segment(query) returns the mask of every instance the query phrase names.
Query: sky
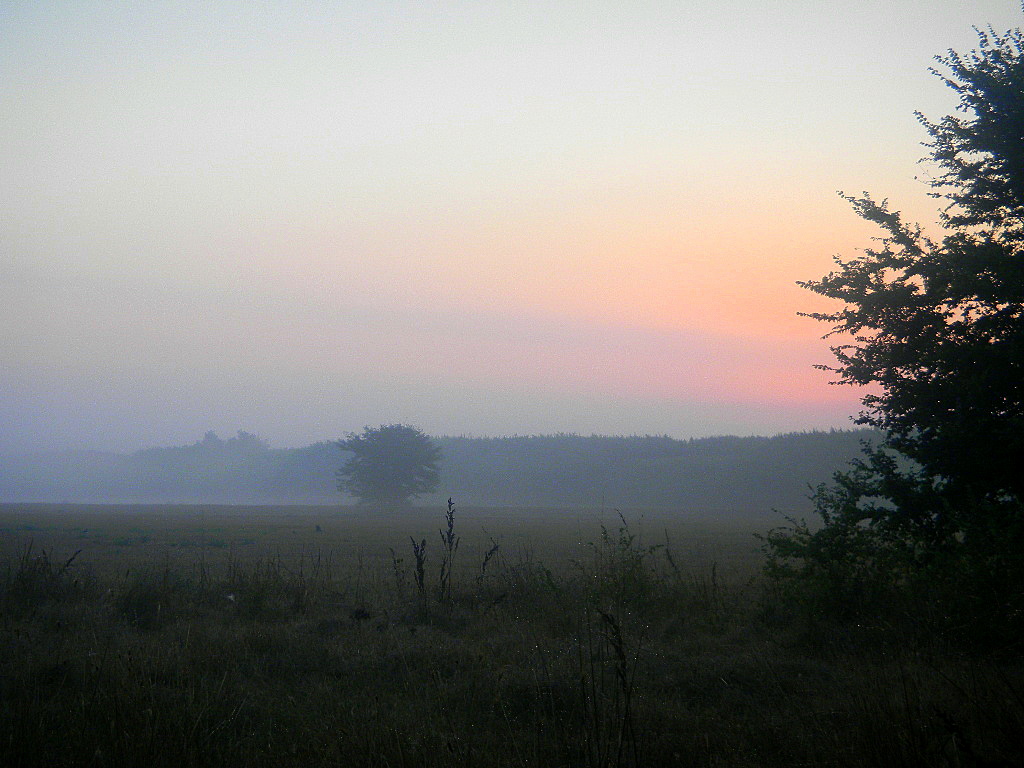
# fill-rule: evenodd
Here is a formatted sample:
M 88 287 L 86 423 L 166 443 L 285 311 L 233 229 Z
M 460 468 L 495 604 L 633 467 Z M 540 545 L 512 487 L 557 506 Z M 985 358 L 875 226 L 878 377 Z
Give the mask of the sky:
M 1017 0 L 863 0 L 859 2 L 702 0 L 422 2 L 0 2 L 0 453 L 74 447 L 121 451 L 197 441 L 208 428 L 228 436 L 244 428 L 283 448 L 336 438 L 367 425 L 408 422 L 432 434 L 762 434 L 850 426 L 863 392 L 829 385 L 830 375 L 812 366 L 832 361 L 822 324 L 796 315 L 833 306 L 795 284 L 826 275 L 835 255 L 854 256 L 877 234 L 835 193 L 869 191 L 927 226 L 935 219 L 915 109 L 935 119 L 956 109 L 955 95 L 928 71 L 937 53 L 975 48 L 974 24 L 1002 30 L 1022 25 Z

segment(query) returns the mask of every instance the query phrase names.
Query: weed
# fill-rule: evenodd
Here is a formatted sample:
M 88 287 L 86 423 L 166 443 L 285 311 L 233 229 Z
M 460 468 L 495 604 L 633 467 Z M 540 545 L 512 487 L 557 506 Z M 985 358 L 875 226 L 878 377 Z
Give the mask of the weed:
M 442 551 L 438 587 L 438 600 L 444 602 L 451 602 L 452 590 L 452 572 L 455 554 L 458 548 L 461 538 L 454 533 L 454 503 L 450 497 L 447 504 L 446 521 L 446 530 L 440 531 Z
M 490 537 L 490 548 L 486 550 L 483 556 L 480 567 L 480 571 L 476 578 L 477 584 L 482 584 L 486 578 L 488 566 L 492 560 L 499 553 L 500 547 L 500 543 L 494 539 Z
M 419 544 L 414 538 L 410 537 L 415 561 L 414 579 L 421 599 L 425 599 L 425 574 L 426 552 L 427 541 L 424 537 Z
M 628 648 L 620 622 L 611 614 L 600 609 L 585 609 L 577 649 L 582 742 L 582 763 L 588 767 L 603 768 L 642 765 L 634 705 L 634 699 L 641 644 Z M 595 628 L 595 613 L 599 620 Z

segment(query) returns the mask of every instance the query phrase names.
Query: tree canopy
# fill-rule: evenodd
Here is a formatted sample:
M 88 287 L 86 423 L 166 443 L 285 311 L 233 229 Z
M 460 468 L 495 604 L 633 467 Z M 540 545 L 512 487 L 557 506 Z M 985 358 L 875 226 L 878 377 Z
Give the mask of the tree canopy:
M 891 583 L 973 581 L 975 599 L 984 591 L 994 614 L 1020 613 L 1024 576 L 1019 549 L 1024 540 L 1024 177 L 1024 40 L 1019 29 L 1000 34 L 979 30 L 980 47 L 965 56 L 952 51 L 937 58 L 936 75 L 960 96 L 958 113 L 933 122 L 917 114 L 930 137 L 927 161 L 934 169 L 931 194 L 945 203 L 940 215 L 943 236 L 936 241 L 871 195 L 847 198 L 860 216 L 881 226 L 879 245 L 852 259 L 836 258 L 837 270 L 818 280 L 799 283 L 812 291 L 845 303 L 839 310 L 809 315 L 831 325 L 836 364 L 819 366 L 838 374 L 838 384 L 874 385 L 856 422 L 882 429 L 886 439 L 831 486 L 820 486 L 814 499 L 826 526 L 814 535 L 805 527 L 769 540 L 774 567 L 786 561 L 801 561 L 804 571 L 884 576 Z
M 918 115 L 931 137 L 929 158 L 939 172 L 931 183 L 936 195 L 948 202 L 941 214 L 946 234 L 936 243 L 882 202 L 868 196 L 848 198 L 859 215 L 883 228 L 881 245 L 852 260 L 837 259 L 839 270 L 802 286 L 847 304 L 841 311 L 811 315 L 833 325 L 831 333 L 853 340 L 833 347 L 839 365 L 825 366 L 849 384 L 880 384 L 880 392 L 863 397 L 866 408 L 857 421 L 887 431 L 891 446 L 914 459 L 953 490 L 954 485 L 970 496 L 1024 496 L 1024 429 L 1024 261 L 1020 252 L 1024 231 L 1024 58 L 1019 30 L 1000 35 L 981 31 L 981 48 L 964 57 L 954 52 L 938 59 L 951 73 L 938 75 L 959 94 L 964 116 L 947 116 L 935 124 Z
M 417 428 L 401 424 L 390 424 L 375 428 L 367 427 L 360 433 L 350 433 L 338 445 L 353 455 L 338 472 L 339 490 L 346 491 L 359 499 L 363 503 L 377 503 L 391 506 L 407 504 L 411 498 L 435 490 L 439 481 L 439 462 L 442 452 L 431 439 Z

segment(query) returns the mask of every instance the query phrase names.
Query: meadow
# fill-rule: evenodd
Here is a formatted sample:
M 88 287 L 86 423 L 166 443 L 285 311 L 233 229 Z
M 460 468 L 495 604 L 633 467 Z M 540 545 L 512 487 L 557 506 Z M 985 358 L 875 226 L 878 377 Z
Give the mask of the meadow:
M 1024 765 L 1024 671 L 1014 655 L 966 648 L 932 633 L 920 616 L 851 622 L 802 603 L 761 576 L 762 554 L 754 534 L 780 522 L 763 514 L 466 507 L 387 511 L 353 507 L 106 506 L 0 505 L 0 764 L 7 766 L 364 766 L 947 766 Z

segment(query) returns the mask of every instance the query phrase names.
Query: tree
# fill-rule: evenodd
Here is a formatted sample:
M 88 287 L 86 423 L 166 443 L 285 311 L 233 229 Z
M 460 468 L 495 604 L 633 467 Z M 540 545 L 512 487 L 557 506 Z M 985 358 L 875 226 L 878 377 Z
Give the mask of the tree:
M 338 490 L 346 491 L 359 499 L 361 503 L 376 503 L 388 505 L 404 505 L 413 497 L 434 491 L 439 483 L 439 463 L 441 451 L 429 437 L 415 427 L 399 424 L 390 424 L 375 428 L 365 427 L 362 433 L 350 433 L 338 445 L 353 454 L 338 472 Z
M 864 574 L 894 586 L 945 584 L 976 607 L 985 602 L 993 615 L 1024 617 L 1022 547 L 1024 543 L 1024 39 L 1019 29 L 1001 34 L 979 30 L 980 48 L 964 56 L 952 51 L 936 59 L 945 71 L 932 71 L 960 96 L 959 112 L 934 123 L 916 114 L 930 136 L 928 158 L 936 170 L 931 195 L 946 202 L 940 216 L 943 236 L 936 242 L 871 196 L 848 197 L 858 215 L 881 226 L 880 245 L 851 260 L 836 259 L 838 269 L 820 280 L 799 283 L 818 294 L 845 302 L 839 311 L 808 315 L 833 326 L 827 335 L 842 339 L 832 349 L 838 363 L 819 367 L 839 374 L 837 384 L 874 385 L 856 422 L 880 428 L 886 437 L 831 486 L 820 486 L 813 499 L 825 525 L 814 534 L 805 526 L 768 536 L 771 568 L 806 577 L 826 573 L 848 585 Z

